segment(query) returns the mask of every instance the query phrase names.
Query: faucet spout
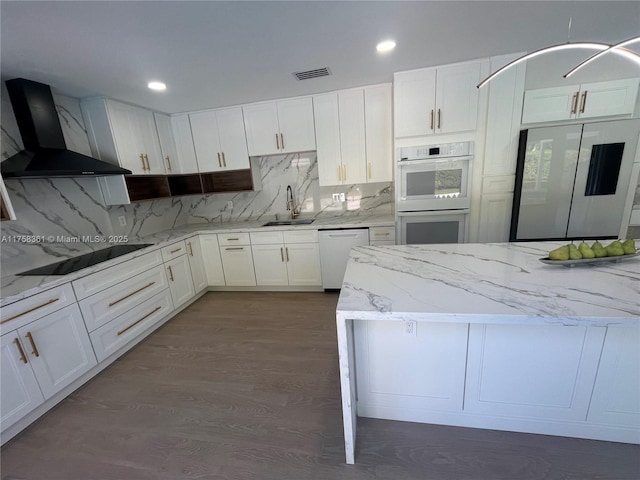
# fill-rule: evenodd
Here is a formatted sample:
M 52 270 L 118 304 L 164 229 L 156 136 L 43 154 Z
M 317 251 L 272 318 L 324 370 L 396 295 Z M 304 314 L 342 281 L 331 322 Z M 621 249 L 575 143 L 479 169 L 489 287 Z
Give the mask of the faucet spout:
M 290 185 L 288 185 L 287 188 L 287 211 L 291 211 L 291 218 L 294 219 L 299 215 L 298 211 L 296 209 L 293 193 L 292 189 Z

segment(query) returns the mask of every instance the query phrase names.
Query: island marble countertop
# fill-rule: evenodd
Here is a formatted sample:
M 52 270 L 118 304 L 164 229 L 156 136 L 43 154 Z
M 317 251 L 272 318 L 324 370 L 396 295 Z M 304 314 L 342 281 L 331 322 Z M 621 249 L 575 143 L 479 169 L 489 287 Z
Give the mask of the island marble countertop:
M 412 245 L 380 247 L 357 247 L 352 249 L 337 307 L 337 313 L 340 318 L 371 320 L 404 320 L 476 323 L 529 323 L 593 326 L 628 326 L 640 324 L 640 257 L 630 257 L 626 260 L 571 268 L 544 264 L 538 260 L 547 256 L 548 251 L 564 242 L 521 243 Z
M 277 231 L 310 229 L 314 230 L 340 228 L 362 228 L 380 226 L 393 226 L 395 222 L 393 215 L 364 215 L 362 216 L 325 217 L 315 218 L 312 224 L 304 225 L 263 227 L 269 219 L 222 223 L 206 223 L 186 225 L 146 236 L 128 239 L 128 243 L 133 244 L 147 243 L 152 245 L 133 252 L 66 275 L 36 276 L 24 276 L 11 275 L 0 278 L 0 307 L 4 306 L 40 292 L 77 279 L 140 256 L 175 242 L 200 234 L 234 232 Z M 110 246 L 110 244 L 90 244 L 91 250 L 98 250 Z M 66 259 L 67 257 L 52 258 L 51 263 L 55 263 Z

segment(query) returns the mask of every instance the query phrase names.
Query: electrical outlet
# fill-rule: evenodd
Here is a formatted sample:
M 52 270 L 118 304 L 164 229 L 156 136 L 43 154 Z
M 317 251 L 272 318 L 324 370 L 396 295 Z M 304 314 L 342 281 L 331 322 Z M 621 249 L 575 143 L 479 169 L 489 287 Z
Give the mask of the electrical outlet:
M 118 219 L 120 226 L 126 226 L 126 217 L 124 216 L 119 216 Z
M 417 335 L 417 322 L 415 321 L 404 321 L 404 334 L 405 336 L 409 336 L 416 337 Z
M 229 200 L 227 203 L 227 208 L 229 209 L 233 209 L 233 201 Z
M 333 201 L 336 202 L 340 201 L 340 194 L 338 193 L 333 193 L 332 196 Z
M 339 199 L 342 203 L 343 202 L 346 200 L 345 193 L 340 193 L 339 195 Z

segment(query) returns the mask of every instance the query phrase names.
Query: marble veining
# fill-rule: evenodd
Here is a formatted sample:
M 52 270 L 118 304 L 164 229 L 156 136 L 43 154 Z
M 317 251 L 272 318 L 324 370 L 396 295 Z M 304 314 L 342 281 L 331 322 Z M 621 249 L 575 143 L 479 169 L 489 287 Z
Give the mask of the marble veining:
M 542 264 L 539 259 L 560 242 L 527 242 L 510 244 L 475 244 L 419 245 L 379 247 L 359 247 L 352 250 L 337 309 L 339 314 L 358 319 L 404 319 L 491 323 L 516 322 L 605 325 L 615 325 L 640 321 L 640 258 L 635 257 L 618 263 L 609 263 L 596 266 L 567 268 Z

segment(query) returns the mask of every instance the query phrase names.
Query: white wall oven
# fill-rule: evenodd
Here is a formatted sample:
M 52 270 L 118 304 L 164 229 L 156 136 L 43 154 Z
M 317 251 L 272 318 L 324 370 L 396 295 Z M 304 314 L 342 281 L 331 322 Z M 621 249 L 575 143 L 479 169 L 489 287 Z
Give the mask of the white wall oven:
M 470 189 L 473 142 L 458 142 L 446 144 L 399 148 L 399 159 L 397 163 L 396 190 L 396 219 L 398 240 L 402 244 L 464 243 L 470 208 Z

